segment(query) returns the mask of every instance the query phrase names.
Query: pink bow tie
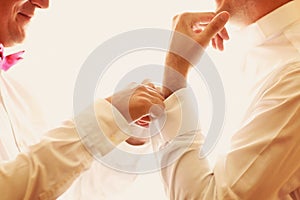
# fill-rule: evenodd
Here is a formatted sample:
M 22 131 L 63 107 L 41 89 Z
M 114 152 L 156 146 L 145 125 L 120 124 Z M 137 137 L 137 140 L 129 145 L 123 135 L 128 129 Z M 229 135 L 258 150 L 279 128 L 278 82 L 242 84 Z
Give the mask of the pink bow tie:
M 0 42 L 0 69 L 6 71 L 20 60 L 23 59 L 21 56 L 24 52 L 25 51 L 22 51 L 12 54 L 5 56 L 4 53 L 4 48 L 2 44 Z

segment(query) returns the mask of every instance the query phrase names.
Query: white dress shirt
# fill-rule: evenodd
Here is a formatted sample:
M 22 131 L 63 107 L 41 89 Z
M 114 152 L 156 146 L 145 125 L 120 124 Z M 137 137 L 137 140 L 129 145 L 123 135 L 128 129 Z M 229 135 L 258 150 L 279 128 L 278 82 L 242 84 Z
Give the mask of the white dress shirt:
M 5 72 L 1 71 L 0 78 L 0 90 L 1 94 L 0 97 L 0 124 L 1 122 L 0 131 L 0 160 L 2 161 L 14 159 L 21 151 L 26 151 L 28 146 L 33 144 L 39 141 L 42 134 L 47 128 L 45 123 L 43 114 L 40 109 L 31 109 L 38 105 L 36 101 L 32 98 L 20 84 L 16 82 Z
M 300 7 L 298 1 L 291 1 L 260 19 L 255 23 L 241 31 L 243 41 L 250 43 L 239 47 L 248 51 L 239 67 L 233 67 L 234 75 L 238 75 L 234 88 L 241 88 L 237 92 L 229 91 L 237 104 L 228 106 L 228 110 L 235 108 L 237 112 L 228 111 L 229 114 L 236 114 L 232 125 L 231 115 L 226 115 L 229 120 L 231 129 L 236 130 L 231 139 L 229 151 L 225 155 L 218 158 L 212 169 L 207 159 L 199 159 L 199 150 L 205 139 L 199 130 L 196 140 L 190 147 L 188 143 L 182 142 L 189 137 L 193 137 L 192 132 L 179 133 L 175 126 L 163 130 L 163 134 L 174 134 L 178 143 L 176 148 L 166 154 L 164 158 L 169 158 L 180 149 L 189 146 L 188 150 L 173 164 L 162 170 L 162 175 L 167 193 L 170 199 L 205 199 L 210 200 L 214 199 L 231 200 L 235 199 L 250 200 L 283 200 L 300 199 L 300 86 Z M 197 119 L 191 106 L 183 107 L 188 98 L 187 94 L 180 97 L 181 107 L 176 104 L 168 105 L 179 112 L 183 111 L 191 114 L 189 120 Z M 222 66 L 227 70 L 231 70 L 231 66 Z M 236 78 L 232 75 L 231 79 Z

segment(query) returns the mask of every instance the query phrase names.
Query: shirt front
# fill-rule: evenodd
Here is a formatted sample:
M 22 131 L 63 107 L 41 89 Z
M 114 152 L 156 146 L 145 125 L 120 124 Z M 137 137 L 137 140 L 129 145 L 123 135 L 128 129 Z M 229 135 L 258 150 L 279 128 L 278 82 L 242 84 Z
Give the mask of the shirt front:
M 5 72 L 1 71 L 0 74 L 0 93 L 1 91 L 0 100 L 0 125 L 0 161 L 7 161 L 13 159 L 21 152 L 26 151 L 28 146 L 37 143 L 40 139 L 42 134 L 47 128 L 44 118 L 43 114 L 39 108 L 37 103 L 26 91 L 20 84 L 16 82 Z

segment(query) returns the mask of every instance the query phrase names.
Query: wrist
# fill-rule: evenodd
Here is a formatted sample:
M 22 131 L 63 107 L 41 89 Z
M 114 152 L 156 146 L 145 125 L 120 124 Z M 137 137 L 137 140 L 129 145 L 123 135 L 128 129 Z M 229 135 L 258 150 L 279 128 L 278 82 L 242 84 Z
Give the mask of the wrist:
M 190 69 L 192 65 L 186 60 L 178 55 L 174 53 L 168 52 L 166 56 L 165 64 L 165 68 L 163 84 L 163 94 L 166 99 L 169 96 L 174 92 L 178 90 L 186 87 L 187 83 L 187 77 Z
M 173 53 L 169 52 L 166 57 L 165 63 L 165 67 L 166 66 L 174 70 L 179 73 L 184 77 L 186 78 L 190 69 L 192 66 L 188 61 L 180 56 Z

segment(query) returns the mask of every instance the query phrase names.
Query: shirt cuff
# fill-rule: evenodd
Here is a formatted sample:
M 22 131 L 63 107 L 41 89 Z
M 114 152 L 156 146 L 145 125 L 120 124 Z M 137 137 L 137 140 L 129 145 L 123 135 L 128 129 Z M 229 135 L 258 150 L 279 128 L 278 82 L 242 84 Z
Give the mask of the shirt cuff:
M 164 117 L 159 118 L 160 121 L 149 124 L 156 126 L 156 130 L 160 130 L 160 136 L 158 135 L 152 138 L 151 142 L 154 150 L 156 153 L 157 161 L 160 167 L 164 168 L 175 162 L 185 153 L 193 149 L 198 149 L 202 145 L 204 141 L 204 137 L 201 135 L 199 119 L 197 101 L 192 90 L 189 86 L 188 88 L 183 88 L 177 91 L 170 96 L 165 101 L 165 113 L 164 120 L 161 119 Z M 161 121 L 165 121 L 162 127 L 161 125 Z
M 104 99 L 98 99 L 94 104 L 90 106 L 74 118 L 77 131 L 82 140 L 83 143 L 89 152 L 95 157 L 102 157 L 111 151 L 119 144 L 130 137 L 128 135 L 130 128 L 127 121 L 115 107 Z
M 164 122 L 162 129 L 162 135 L 167 142 L 173 139 L 177 136 L 193 131 L 199 130 L 200 126 L 198 110 L 197 101 L 195 96 L 192 90 L 189 86 L 188 88 L 184 88 L 179 90 L 174 93 L 168 98 L 165 101 L 165 115 L 164 120 L 160 118 L 159 120 Z

